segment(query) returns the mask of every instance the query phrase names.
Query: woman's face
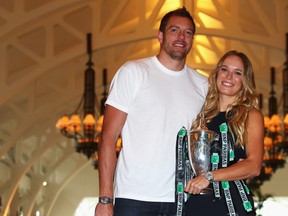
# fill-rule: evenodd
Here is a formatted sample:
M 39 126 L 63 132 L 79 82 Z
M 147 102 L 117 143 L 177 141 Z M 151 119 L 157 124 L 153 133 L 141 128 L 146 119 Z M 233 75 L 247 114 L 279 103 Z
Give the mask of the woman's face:
M 237 95 L 240 91 L 242 87 L 242 78 L 244 71 L 244 67 L 240 57 L 232 55 L 226 58 L 223 62 L 218 71 L 217 76 L 217 87 L 219 91 L 221 96 L 229 96 L 235 99 Z

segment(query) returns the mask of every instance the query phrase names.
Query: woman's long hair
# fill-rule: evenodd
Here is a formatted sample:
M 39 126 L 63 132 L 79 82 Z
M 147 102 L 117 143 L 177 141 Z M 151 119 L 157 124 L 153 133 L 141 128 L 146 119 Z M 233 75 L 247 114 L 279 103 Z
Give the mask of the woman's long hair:
M 233 50 L 228 52 L 223 56 L 221 58 L 215 67 L 210 74 L 208 79 L 209 85 L 207 96 L 201 111 L 198 115 L 195 121 L 192 126 L 192 130 L 193 129 L 199 128 L 201 119 L 200 114 L 203 113 L 205 117 L 205 122 L 209 122 L 218 114 L 220 110 L 219 97 L 219 92 L 217 86 L 217 74 L 225 59 L 229 56 L 238 56 L 242 61 L 244 68 L 242 75 L 242 87 L 235 100 L 232 104 L 229 105 L 226 111 L 226 117 L 228 120 L 228 126 L 236 145 L 244 146 L 247 136 L 247 120 L 249 111 L 253 108 L 258 108 L 258 96 L 255 89 L 255 84 L 253 68 L 251 63 L 247 56 L 243 53 Z

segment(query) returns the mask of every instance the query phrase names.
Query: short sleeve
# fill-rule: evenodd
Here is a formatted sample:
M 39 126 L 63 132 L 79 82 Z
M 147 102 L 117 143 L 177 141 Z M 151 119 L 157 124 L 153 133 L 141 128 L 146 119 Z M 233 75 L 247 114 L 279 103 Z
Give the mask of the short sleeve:
M 106 103 L 107 104 L 112 106 L 124 112 L 128 113 L 131 104 L 141 84 L 141 71 L 139 67 L 134 63 L 133 62 L 129 62 L 125 64 L 116 72 L 116 73 L 111 83 L 108 97 Z

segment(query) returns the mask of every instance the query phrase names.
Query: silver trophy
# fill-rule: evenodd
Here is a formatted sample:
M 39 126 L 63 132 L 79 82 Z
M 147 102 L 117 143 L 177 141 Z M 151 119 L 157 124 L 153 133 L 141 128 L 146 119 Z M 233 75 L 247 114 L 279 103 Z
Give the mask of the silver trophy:
M 210 145 L 216 135 L 216 132 L 207 129 L 204 119 L 204 116 L 202 112 L 201 114 L 200 125 L 200 129 L 190 131 L 189 138 L 189 157 L 191 165 L 195 175 L 197 176 L 202 175 L 208 172 L 209 171 L 211 158 L 210 153 Z M 205 193 L 211 189 L 207 188 L 208 189 L 202 192 Z

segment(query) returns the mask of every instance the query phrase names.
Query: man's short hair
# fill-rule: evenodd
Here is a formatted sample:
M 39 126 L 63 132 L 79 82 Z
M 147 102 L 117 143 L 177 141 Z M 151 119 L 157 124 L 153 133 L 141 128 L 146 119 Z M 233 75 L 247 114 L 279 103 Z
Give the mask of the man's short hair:
M 181 8 L 179 8 L 175 10 L 171 11 L 164 15 L 164 16 L 161 21 L 159 28 L 160 31 L 164 33 L 166 27 L 169 20 L 172 16 L 175 16 L 186 17 L 191 20 L 193 27 L 193 35 L 195 34 L 196 30 L 196 28 L 193 17 L 191 15 L 186 9 L 184 6 Z

